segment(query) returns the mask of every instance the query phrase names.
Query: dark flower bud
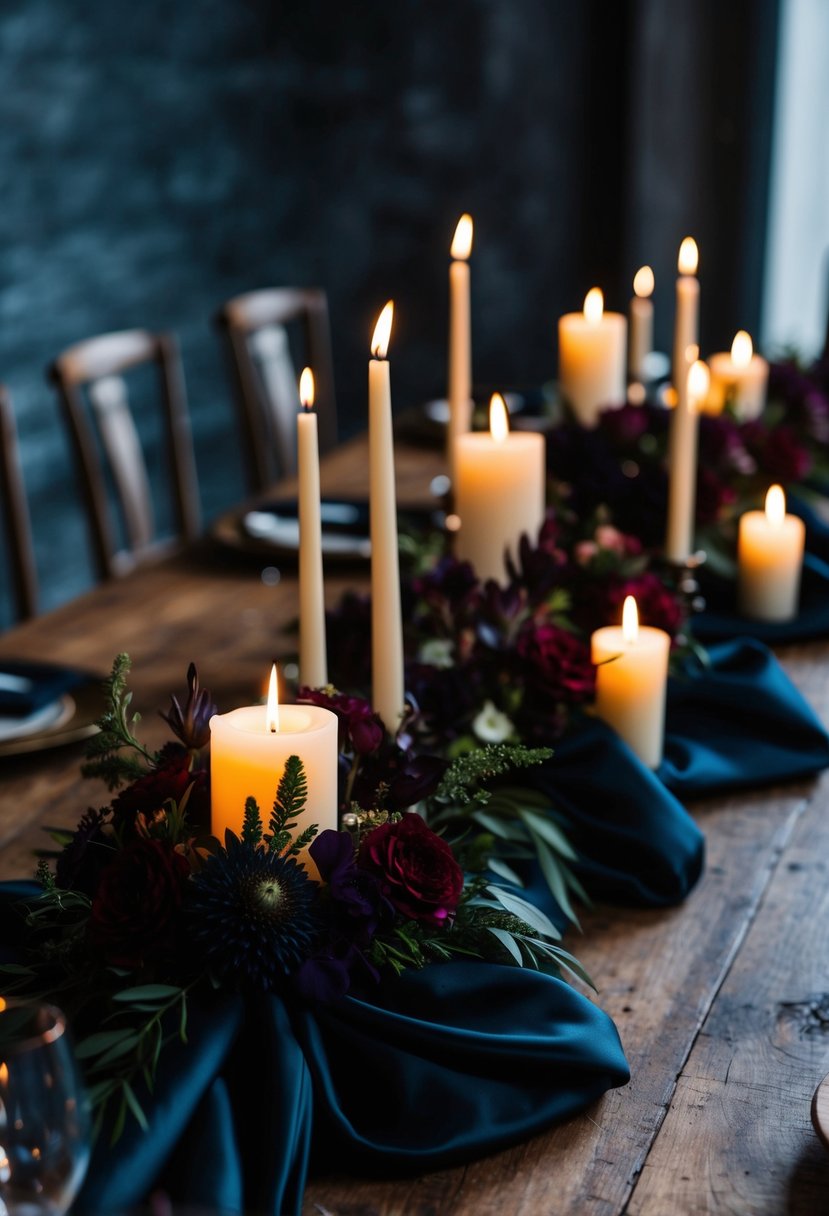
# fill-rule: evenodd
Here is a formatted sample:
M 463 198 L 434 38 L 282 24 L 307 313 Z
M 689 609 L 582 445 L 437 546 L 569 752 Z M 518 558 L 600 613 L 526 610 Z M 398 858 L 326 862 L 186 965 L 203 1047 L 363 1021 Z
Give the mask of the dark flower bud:
M 171 696 L 171 708 L 167 714 L 160 714 L 176 735 L 188 749 L 199 750 L 207 745 L 210 739 L 209 720 L 218 710 L 208 690 L 200 688 L 197 670 L 192 662 L 187 671 L 188 695 L 183 709 L 176 696 Z

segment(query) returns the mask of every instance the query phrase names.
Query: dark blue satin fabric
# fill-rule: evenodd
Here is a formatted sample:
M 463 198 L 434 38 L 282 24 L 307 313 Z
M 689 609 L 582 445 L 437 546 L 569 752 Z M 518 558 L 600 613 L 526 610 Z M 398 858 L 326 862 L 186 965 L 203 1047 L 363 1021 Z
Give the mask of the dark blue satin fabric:
M 495 964 L 465 961 L 438 964 L 385 981 L 369 992 L 312 1009 L 291 998 L 223 996 L 201 1006 L 193 1001 L 186 1046 L 174 1040 L 164 1048 L 153 1094 L 137 1091 L 151 1126 L 145 1134 L 130 1120 L 119 1143 L 110 1147 L 104 1131 L 74 1210 L 97 1215 L 135 1208 L 154 1189 L 164 1187 L 177 1202 L 231 1213 L 258 1212 L 299 1216 L 311 1149 L 315 1143 L 319 1162 L 384 1173 L 424 1171 L 467 1160 L 518 1141 L 589 1105 L 607 1089 L 627 1083 L 629 1071 L 615 1025 L 602 1011 L 554 975 Z M 9 902 L 34 893 L 31 883 L 0 885 L 0 924 L 19 927 L 10 947 L 20 945 L 19 917 L 7 915 Z
M 751 639 L 737 639 L 710 647 L 710 668 L 700 668 L 695 662 L 689 664 L 686 678 L 669 680 L 664 760 L 657 773 L 662 782 L 681 796 L 702 795 L 735 788 L 767 785 L 787 780 L 811 776 L 829 765 L 829 737 L 823 724 L 787 676 L 774 656 L 761 642 Z
M 692 626 L 695 636 L 704 641 L 741 637 L 752 637 L 772 645 L 829 637 L 829 527 L 805 500 L 789 495 L 789 510 L 803 518 L 806 524 L 806 546 L 798 614 L 793 620 L 781 623 L 756 621 L 740 616 L 737 610 L 737 588 L 735 580 L 713 575 L 703 567 L 701 581 L 707 604 L 706 611 L 693 618 Z

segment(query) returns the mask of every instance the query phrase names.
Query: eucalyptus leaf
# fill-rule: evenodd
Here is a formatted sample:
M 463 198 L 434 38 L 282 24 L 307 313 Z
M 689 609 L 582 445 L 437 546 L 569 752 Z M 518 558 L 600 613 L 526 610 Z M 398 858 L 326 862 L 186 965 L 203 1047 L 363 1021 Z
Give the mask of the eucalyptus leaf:
M 520 813 L 522 819 L 533 834 L 544 839 L 555 851 L 570 861 L 577 861 L 577 855 L 564 833 L 551 818 L 538 815 L 531 810 L 522 809 Z
M 507 950 L 511 954 L 518 966 L 523 966 L 523 957 L 520 949 L 513 935 L 501 928 L 494 926 L 487 926 L 488 932 L 494 936 Z
M 500 858 L 496 857 L 490 857 L 487 862 L 487 867 L 500 877 L 518 887 L 523 887 L 524 883 L 515 871 L 504 861 Z
M 546 882 L 553 896 L 563 912 L 571 922 L 577 925 L 579 922 L 570 900 L 560 863 L 545 841 L 533 833 L 539 863 Z
M 510 892 L 496 885 L 489 884 L 487 890 L 503 907 L 536 931 L 555 940 L 560 939 L 561 935 L 552 923 L 538 908 Z
M 182 989 L 176 986 L 161 984 L 139 986 L 123 990 L 115 994 L 113 998 L 116 1001 L 131 1004 L 136 1001 L 165 1001 L 181 994 Z

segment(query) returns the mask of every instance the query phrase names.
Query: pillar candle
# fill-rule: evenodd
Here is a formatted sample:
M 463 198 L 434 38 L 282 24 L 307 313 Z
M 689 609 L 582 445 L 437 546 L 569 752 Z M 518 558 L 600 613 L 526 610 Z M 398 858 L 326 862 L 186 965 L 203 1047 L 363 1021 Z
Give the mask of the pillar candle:
M 719 414 L 726 404 L 730 404 L 737 418 L 744 422 L 761 416 L 765 406 L 769 367 L 765 359 L 754 353 L 751 337 L 746 331 L 737 331 L 730 352 L 719 352 L 710 356 L 711 386 L 706 407 L 709 412 Z
M 449 418 L 447 430 L 447 460 L 451 475 L 454 479 L 454 454 L 457 437 L 470 430 L 472 407 L 470 268 L 468 260 L 471 252 L 473 233 L 472 217 L 464 213 L 458 222 L 451 247 L 450 284 L 449 356 L 448 363 L 448 392 Z
M 392 418 L 389 363 L 386 358 L 393 314 L 393 304 L 390 300 L 383 310 L 376 325 L 371 348 L 373 356 L 369 363 L 369 454 L 372 628 L 372 692 L 373 706 L 389 732 L 396 733 L 405 708 L 403 644 Z
M 276 675 L 274 667 L 268 705 L 246 706 L 222 715 L 215 715 L 210 719 L 211 813 L 211 832 L 223 843 L 226 828 L 241 835 L 246 799 L 253 796 L 259 808 L 266 827 L 288 756 L 296 754 L 303 760 L 308 786 L 308 795 L 305 808 L 297 817 L 296 834 L 315 823 L 320 831 L 338 827 L 338 723 L 335 715 L 323 707 L 304 705 L 276 706 Z M 317 877 L 316 867 L 306 854 L 301 859 L 313 877 Z
M 669 474 L 668 509 L 665 554 L 670 561 L 684 563 L 693 551 L 697 470 L 697 444 L 699 403 L 707 397 L 709 381 L 708 369 L 704 363 L 696 361 L 685 376 L 684 390 L 678 393 L 677 402 L 672 412 L 669 439 Z
M 687 237 L 681 243 L 678 258 L 679 275 L 676 285 L 676 305 L 672 373 L 673 385 L 678 397 L 681 393 L 686 382 L 688 366 L 698 357 L 699 299 L 699 284 L 696 274 L 698 263 L 698 248 L 693 238 Z M 689 348 L 694 348 L 693 356 L 689 358 Z
M 644 266 L 637 271 L 633 281 L 634 295 L 630 303 L 630 328 L 628 364 L 628 377 L 642 383 L 646 378 L 646 361 L 651 353 L 653 345 L 653 303 L 651 298 L 654 288 L 654 278 L 652 269 L 648 266 Z
M 465 434 L 458 438 L 456 467 L 457 477 L 455 508 L 461 524 L 457 532 L 456 552 L 459 558 L 470 562 L 481 579 L 492 578 L 503 583 L 506 573 L 505 552 L 515 553 L 522 533 L 535 540 L 544 517 L 545 503 L 545 441 L 541 434 L 527 432 L 509 433 L 506 407 L 501 396 L 494 393 L 490 406 L 490 432 Z
M 803 520 L 786 512 L 785 496 L 781 487 L 775 484 L 767 493 L 764 511 L 755 510 L 744 513 L 739 522 L 738 551 L 738 600 L 741 614 L 754 619 L 779 622 L 793 619 L 797 612 L 805 537 L 805 526 Z
M 605 627 L 594 632 L 591 639 L 591 658 L 596 666 L 596 714 L 615 729 L 645 765 L 656 769 L 663 758 L 665 699 L 671 637 L 661 629 L 639 626 L 635 599 L 627 597 L 624 605 L 622 626 Z
M 311 369 L 305 368 L 300 379 L 300 399 L 303 407 L 297 418 L 299 504 L 299 684 L 308 687 L 322 687 L 328 683 L 321 532 L 320 483 L 317 416 L 313 410 L 314 396 L 314 383 Z
M 594 287 L 586 295 L 583 312 L 566 314 L 559 319 L 558 327 L 559 345 L 559 384 L 561 395 L 569 405 L 578 421 L 585 427 L 595 427 L 602 408 L 619 407 L 625 403 L 625 369 L 627 322 L 622 313 L 604 312 L 602 292 Z

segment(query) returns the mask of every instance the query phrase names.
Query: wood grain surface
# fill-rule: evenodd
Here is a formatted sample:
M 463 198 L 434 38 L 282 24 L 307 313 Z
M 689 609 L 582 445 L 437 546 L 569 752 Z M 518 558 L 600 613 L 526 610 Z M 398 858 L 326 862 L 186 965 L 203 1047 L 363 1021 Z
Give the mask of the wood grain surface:
M 682 907 L 662 912 L 596 907 L 583 919 L 584 934 L 569 941 L 598 984 L 597 1002 L 617 1021 L 631 1066 L 632 1080 L 571 1121 L 507 1152 L 455 1169 L 401 1181 L 322 1176 L 309 1184 L 304 1212 L 341 1216 L 473 1216 L 566 1214 L 596 1216 L 723 1212 L 765 1216 L 829 1212 L 829 1156 L 810 1124 L 810 1100 L 829 1063 L 829 778 L 697 802 L 691 809 L 707 837 L 707 867 L 702 881 Z M 141 729 L 153 743 L 167 730 L 154 713 L 182 684 L 191 657 L 222 708 L 249 702 L 260 690 L 271 657 L 292 653 L 296 641 L 286 627 L 296 614 L 296 582 L 288 567 L 275 587 L 263 581 L 259 567 L 204 543 L 119 583 L 111 583 L 0 638 L 0 655 L 52 659 L 106 672 L 117 649 L 133 655 L 135 703 L 146 715 Z M 0 876 L 29 874 L 43 824 L 71 824 L 98 793 L 78 776 L 78 746 L 1 763 L 0 776 Z M 825 720 L 829 714 L 829 644 L 812 644 L 780 653 L 786 669 Z M 329 494 L 365 494 L 365 445 L 359 440 L 339 450 L 325 464 L 324 487 Z M 440 462 L 436 455 L 402 447 L 397 455 L 401 502 L 423 502 Z M 326 593 L 333 604 L 345 588 L 365 580 L 365 570 L 327 571 Z

